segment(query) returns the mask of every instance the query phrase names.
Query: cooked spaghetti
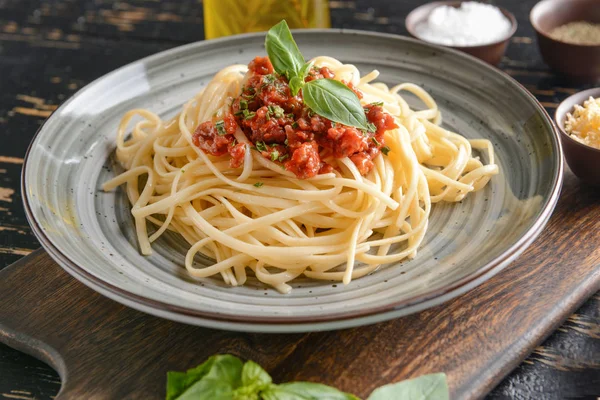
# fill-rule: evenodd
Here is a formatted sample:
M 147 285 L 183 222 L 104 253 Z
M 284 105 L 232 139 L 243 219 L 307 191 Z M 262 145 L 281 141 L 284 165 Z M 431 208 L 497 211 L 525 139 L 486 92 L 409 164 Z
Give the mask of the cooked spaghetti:
M 329 57 L 317 57 L 306 80 L 331 78 L 344 83 L 358 95 L 372 129 L 366 131 L 336 123 L 319 116 L 301 104 L 302 92 L 292 97 L 286 77 L 276 74 L 267 58 L 257 57 L 249 66 L 235 65 L 222 69 L 201 92 L 184 105 L 180 114 L 166 121 L 146 109 L 130 110 L 123 118 L 118 129 L 116 157 L 126 171 L 105 184 L 106 191 L 125 183 L 142 254 L 151 254 L 151 244 L 167 230 L 179 233 L 190 245 L 185 261 L 186 270 L 194 277 L 207 277 L 220 274 L 225 283 L 235 286 L 244 284 L 248 274 L 284 293 L 291 291 L 290 281 L 302 275 L 314 279 L 348 282 L 372 272 L 382 265 L 414 257 L 426 232 L 432 203 L 461 201 L 466 195 L 482 188 L 498 170 L 491 144 L 488 140 L 470 140 L 441 127 L 441 114 L 434 100 L 421 88 L 409 82 L 390 87 L 374 81 L 379 74 L 375 70 L 362 77 L 356 67 Z M 413 110 L 402 96 L 403 92 L 413 93 L 425 105 L 420 111 Z M 198 252 L 215 259 L 213 266 L 201 267 L 194 260 Z M 485 164 L 471 153 L 473 149 L 486 151 L 489 163 Z M 142 118 L 130 128 L 134 118 Z

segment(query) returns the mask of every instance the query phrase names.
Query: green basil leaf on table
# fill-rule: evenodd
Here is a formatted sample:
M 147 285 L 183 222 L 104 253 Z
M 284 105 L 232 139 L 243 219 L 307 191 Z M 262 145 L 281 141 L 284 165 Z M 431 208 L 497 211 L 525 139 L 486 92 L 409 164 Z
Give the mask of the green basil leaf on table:
M 272 377 L 261 367 L 252 361 L 248 361 L 244 364 L 239 358 L 231 355 L 217 355 L 209 358 L 206 362 L 185 372 L 168 372 L 167 377 L 167 400 L 360 400 L 352 394 L 342 392 L 332 387 L 318 383 L 306 382 L 294 382 L 277 385 L 272 383 Z M 449 392 L 445 373 L 437 373 L 423 376 L 393 384 L 383 386 L 373 391 L 367 400 L 449 400 Z
M 360 400 L 355 395 L 342 392 L 332 387 L 318 383 L 306 382 L 294 382 L 277 385 L 274 385 L 261 393 L 262 400 Z
M 231 355 L 217 355 L 209 358 L 206 362 L 195 368 L 189 370 L 184 373 L 180 372 L 169 372 L 167 375 L 167 400 L 195 400 L 214 399 L 221 400 L 231 399 L 233 390 L 242 385 L 242 376 L 243 362 L 238 358 Z
M 400 399 L 405 400 L 449 400 L 449 391 L 445 373 L 437 373 L 435 374 L 424 375 L 417 378 L 402 381 L 398 383 L 381 386 L 373 391 L 367 400 L 396 400 Z
M 303 96 L 305 104 L 309 107 L 316 113 L 332 121 L 366 130 L 367 130 L 367 122 L 364 110 L 357 96 L 349 87 L 338 81 L 331 79 L 318 79 L 306 83 L 303 88 Z
M 203 378 L 208 372 L 212 366 L 217 356 L 211 356 L 208 360 L 194 368 L 188 370 L 184 372 L 169 371 L 167 374 L 167 390 L 166 399 L 169 400 L 175 399 L 193 384 Z
M 300 71 L 304 65 L 305 61 L 294 40 L 287 24 L 285 20 L 283 20 L 268 30 L 265 41 L 265 46 L 270 60 L 276 72 L 287 77 L 290 79 L 295 76 L 298 76 Z
M 202 379 L 192 386 L 175 399 L 179 400 L 233 400 L 233 396 L 234 391 L 230 385 L 225 382 L 212 379 Z
M 242 371 L 242 375 L 241 377 L 243 386 L 258 385 L 267 385 L 272 383 L 272 379 L 270 375 L 260 366 L 256 363 L 252 361 L 247 361 L 244 365 Z

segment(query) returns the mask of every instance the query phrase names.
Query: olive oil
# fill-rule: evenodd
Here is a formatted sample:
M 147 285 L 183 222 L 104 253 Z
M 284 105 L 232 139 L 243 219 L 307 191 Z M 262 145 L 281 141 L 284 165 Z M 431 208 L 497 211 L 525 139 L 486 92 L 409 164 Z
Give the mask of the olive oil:
M 330 28 L 330 16 L 327 0 L 204 0 L 204 14 L 205 34 L 206 40 L 219 37 L 244 33 L 266 31 L 284 18 L 291 29 L 304 28 Z

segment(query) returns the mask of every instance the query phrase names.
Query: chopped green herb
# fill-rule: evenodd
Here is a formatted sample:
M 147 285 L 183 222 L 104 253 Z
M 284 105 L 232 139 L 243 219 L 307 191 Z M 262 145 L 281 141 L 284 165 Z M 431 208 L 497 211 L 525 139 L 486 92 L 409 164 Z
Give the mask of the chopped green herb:
M 292 126 L 291 124 L 292 128 L 296 129 L 300 126 L 299 125 L 297 122 L 293 122 Z M 286 140 L 286 146 L 287 144 L 287 138 Z
M 369 122 L 367 124 L 367 128 L 368 132 L 376 132 L 377 128 L 376 127 L 373 123 Z
M 215 122 L 215 127 L 217 130 L 218 135 L 222 136 L 227 134 L 223 120 L 218 120 L 220 121 Z
M 256 143 L 256 147 L 258 151 L 268 151 L 268 149 L 265 143 L 266 142 L 261 141 L 257 141 Z
M 272 74 L 265 75 L 263 79 L 263 82 L 269 83 L 273 83 L 275 80 L 275 74 L 272 73 Z
M 284 110 L 280 106 L 274 105 L 276 106 L 270 105 L 268 107 L 269 114 L 271 114 L 276 118 L 283 118 L 284 114 Z
M 376 146 L 380 146 L 382 144 L 374 137 L 371 138 L 371 139 L 374 143 Z
M 240 110 L 236 112 L 235 111 L 234 116 L 242 116 L 244 114 L 243 111 L 244 110 Z
M 274 83 L 275 81 L 275 75 L 273 74 L 267 74 L 269 75 L 264 75 L 262 78 L 262 83 L 260 87 L 259 88 L 260 91 L 266 87 Z
M 185 169 L 182 168 L 181 171 L 182 174 L 185 173 Z
M 293 113 L 289 113 L 285 115 L 287 116 L 285 117 L 290 118 L 294 118 L 294 114 Z
M 266 121 L 269 121 L 270 119 L 270 113 L 266 113 L 265 116 Z
M 370 104 L 373 106 L 383 106 L 384 104 L 384 102 L 382 101 L 378 101 L 380 102 L 374 102 Z
M 289 158 L 289 154 L 283 154 L 285 155 L 281 155 L 278 160 L 280 162 L 282 162 Z
M 240 103 L 240 108 L 242 109 L 246 109 L 248 108 L 248 104 L 247 100 L 240 100 L 239 105 Z
M 284 142 L 285 146 L 288 146 L 288 139 L 286 138 Z M 296 125 L 298 124 L 296 123 L 295 123 Z
M 391 150 L 388 146 L 384 146 L 381 148 L 381 152 L 385 155 L 387 156 Z
M 254 98 L 256 94 L 256 92 L 255 88 L 252 87 L 248 87 L 244 89 L 244 93 L 242 95 L 243 98 L 250 100 Z
M 252 185 L 258 188 L 262 187 L 265 184 L 262 182 L 257 182 Z
M 235 146 L 237 143 L 237 141 L 234 137 L 232 144 L 230 145 Z
M 279 154 L 278 150 L 273 150 L 270 155 L 271 161 L 275 161 L 279 158 L 280 154 Z
M 244 119 L 248 120 L 254 118 L 256 114 L 255 112 L 248 111 L 247 109 L 245 110 L 243 110 Z

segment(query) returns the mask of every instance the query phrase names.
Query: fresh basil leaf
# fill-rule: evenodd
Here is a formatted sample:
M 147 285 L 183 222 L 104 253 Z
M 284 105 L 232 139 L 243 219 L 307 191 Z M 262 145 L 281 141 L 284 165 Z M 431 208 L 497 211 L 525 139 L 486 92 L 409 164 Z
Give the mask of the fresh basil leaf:
M 286 76 L 290 79 L 294 76 L 298 76 L 300 70 L 305 63 L 304 58 L 300 52 L 293 38 L 286 21 L 283 20 L 268 30 L 265 41 L 265 46 L 270 60 L 276 72 Z
M 206 362 L 195 368 L 189 370 L 184 373 L 178 372 L 169 372 L 167 376 L 167 400 L 199 400 L 210 399 L 223 400 L 230 399 L 233 390 L 241 386 L 242 382 L 241 375 L 242 375 L 243 363 L 239 358 L 231 355 L 217 355 L 209 358 Z
M 367 121 L 364 110 L 356 94 L 349 88 L 341 82 L 331 79 L 318 79 L 306 83 L 303 88 L 303 93 L 304 103 L 317 114 L 332 121 L 366 130 L 367 130 Z
M 292 96 L 296 96 L 301 88 L 305 85 L 304 79 L 300 77 L 296 76 L 293 76 L 289 81 L 289 86 Z
M 243 386 L 248 386 L 257 384 L 260 385 L 267 385 L 272 383 L 272 378 L 261 366 L 256 363 L 252 361 L 247 361 L 244 365 L 242 371 L 242 375 L 241 377 Z
M 304 80 L 313 66 L 314 62 L 312 61 L 305 63 L 302 67 L 299 72 L 299 77 L 301 77 L 303 81 Z
M 292 95 L 296 96 L 301 88 L 305 85 L 305 79 L 308 73 L 313 66 L 313 61 L 305 63 L 299 71 L 297 76 L 292 77 L 289 81 L 289 85 Z
M 218 355 L 213 366 L 205 377 L 226 382 L 230 384 L 234 388 L 241 386 L 241 375 L 243 367 L 243 362 L 238 358 L 234 356 L 226 354 L 227 355 Z
M 355 395 L 342 392 L 332 387 L 321 384 L 309 382 L 294 382 L 277 385 L 274 385 L 261 393 L 262 400 L 359 400 Z
M 206 379 L 206 378 L 199 381 L 187 390 L 183 394 L 176 398 L 178 400 L 232 400 L 234 391 L 231 386 L 225 382 L 213 379 Z
M 445 373 L 437 373 L 421 376 L 416 378 L 403 381 L 394 384 L 384 385 L 373 391 L 367 400 L 395 400 L 399 399 L 406 400 L 450 400 L 449 391 Z
M 256 383 L 248 386 L 243 386 L 235 390 L 232 394 L 231 400 L 262 400 L 261 392 L 269 389 L 270 387 L 276 385 L 270 384 L 265 384 L 261 385 Z
M 167 387 L 166 400 L 171 400 L 176 398 L 180 395 L 193 384 L 203 378 L 210 370 L 217 356 L 212 356 L 203 363 L 196 367 L 183 372 L 169 371 L 167 374 Z

